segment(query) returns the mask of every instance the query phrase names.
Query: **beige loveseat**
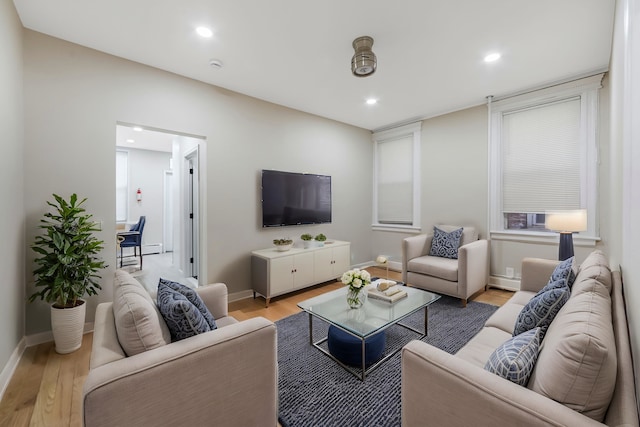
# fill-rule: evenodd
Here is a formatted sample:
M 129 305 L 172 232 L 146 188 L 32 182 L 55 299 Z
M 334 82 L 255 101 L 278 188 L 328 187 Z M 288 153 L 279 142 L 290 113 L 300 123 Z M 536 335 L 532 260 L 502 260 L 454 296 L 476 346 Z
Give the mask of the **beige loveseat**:
M 429 255 L 433 237 L 433 232 L 403 239 L 402 246 L 402 267 L 403 281 L 413 286 L 433 292 L 460 298 L 463 306 L 466 306 L 467 299 L 479 291 L 484 289 L 488 282 L 489 272 L 489 242 L 484 239 L 480 239 L 474 227 L 464 226 L 458 251 L 458 259 L 451 259 Z M 438 225 L 437 227 L 446 232 L 450 232 L 461 227 L 448 225 Z
M 227 286 L 219 283 L 198 288 L 197 292 L 215 319 L 218 329 L 172 343 L 167 327 L 149 294 L 137 281 L 124 271 L 118 270 L 115 275 L 114 288 L 114 302 L 100 304 L 96 310 L 90 370 L 83 389 L 83 424 L 90 427 L 143 426 L 277 426 L 277 345 L 275 325 L 262 317 L 238 322 L 227 314 Z
M 524 426 L 588 426 L 595 425 L 622 426 L 638 426 L 634 377 L 620 273 L 609 270 L 605 256 L 596 250 L 580 266 L 569 300 L 562 307 L 544 335 L 536 365 L 525 388 L 482 369 L 494 349 L 511 337 L 518 314 L 523 307 L 547 282 L 558 262 L 531 258 L 523 260 L 521 289 L 485 323 L 484 328 L 456 354 L 452 355 L 420 341 L 412 341 L 402 350 L 402 426 L 440 425 L 477 427 L 501 425 Z

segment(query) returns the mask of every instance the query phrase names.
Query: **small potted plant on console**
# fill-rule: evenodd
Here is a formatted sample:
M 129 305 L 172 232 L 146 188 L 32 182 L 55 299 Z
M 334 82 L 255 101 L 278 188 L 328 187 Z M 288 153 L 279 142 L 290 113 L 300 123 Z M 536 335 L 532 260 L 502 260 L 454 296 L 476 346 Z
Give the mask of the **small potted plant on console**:
M 320 233 L 321 234 L 316 235 L 314 239 L 317 243 L 317 246 L 321 247 L 324 246 L 324 242 L 326 241 L 326 237 L 324 234 Z
M 313 246 L 313 237 L 311 234 L 305 233 L 300 236 L 304 243 L 304 248 L 307 249 Z

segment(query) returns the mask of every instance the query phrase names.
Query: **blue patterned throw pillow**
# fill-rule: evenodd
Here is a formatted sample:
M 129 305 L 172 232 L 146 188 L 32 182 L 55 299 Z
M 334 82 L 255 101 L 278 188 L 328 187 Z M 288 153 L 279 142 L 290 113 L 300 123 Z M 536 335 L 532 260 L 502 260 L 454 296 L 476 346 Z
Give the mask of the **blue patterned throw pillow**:
M 540 336 L 541 328 L 535 328 L 511 338 L 502 344 L 492 353 L 487 362 L 484 369 L 499 376 L 522 386 L 526 386 L 534 368 L 538 357 L 541 338 Z
M 514 327 L 513 336 L 516 336 L 524 332 L 540 326 L 540 338 L 542 339 L 546 331 L 558 312 L 568 300 L 570 296 L 570 291 L 568 287 L 563 285 L 559 287 L 550 289 L 534 296 L 523 308 L 519 314 Z
M 180 283 L 171 281 L 161 278 L 160 277 L 159 283 L 168 286 L 175 291 L 179 292 L 186 297 L 188 301 L 192 303 L 202 314 L 212 330 L 218 329 L 216 324 L 215 320 L 211 313 L 199 295 L 195 290 L 188 287 Z
M 177 341 L 212 330 L 200 311 L 183 295 L 166 284 L 160 283 L 158 287 L 157 300 L 158 307 L 169 329 L 173 342 Z
M 431 256 L 442 257 L 452 259 L 458 259 L 458 249 L 460 245 L 460 241 L 463 231 L 463 227 L 450 232 L 444 231 L 434 226 L 434 233 L 429 254 Z
M 549 280 L 549 284 L 550 283 L 560 280 L 564 280 L 569 288 L 571 288 L 576 277 L 573 267 L 574 257 L 570 257 L 570 258 L 559 263 L 554 270 Z

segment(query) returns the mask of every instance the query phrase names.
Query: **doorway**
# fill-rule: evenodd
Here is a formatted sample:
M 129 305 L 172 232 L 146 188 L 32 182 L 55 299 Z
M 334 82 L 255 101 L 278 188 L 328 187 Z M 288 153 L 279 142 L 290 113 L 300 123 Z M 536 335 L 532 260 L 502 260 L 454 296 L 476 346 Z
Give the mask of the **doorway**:
M 200 211 L 202 205 L 200 152 L 204 149 L 204 138 L 163 130 L 118 122 L 116 129 L 116 231 L 128 229 L 144 215 L 146 219 L 142 237 L 142 250 L 144 263 L 138 262 L 130 248 L 123 248 L 123 268 L 132 273 L 148 290 L 156 290 L 159 277 L 180 282 L 197 288 L 199 277 L 204 277 L 201 254 L 204 243 L 201 235 L 203 216 Z M 116 258 L 116 266 L 120 266 L 120 258 Z

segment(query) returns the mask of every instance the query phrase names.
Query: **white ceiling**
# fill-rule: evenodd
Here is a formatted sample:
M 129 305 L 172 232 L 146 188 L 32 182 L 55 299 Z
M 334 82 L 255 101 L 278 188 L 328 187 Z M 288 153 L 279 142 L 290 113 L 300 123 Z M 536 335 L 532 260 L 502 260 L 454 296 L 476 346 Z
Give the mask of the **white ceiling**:
M 270 0 L 93 0 L 13 0 L 23 24 L 27 28 L 82 45 L 278 104 L 372 130 L 415 119 L 429 117 L 483 103 L 488 95 L 501 96 L 608 69 L 610 58 L 615 0 L 395 0 Z M 363 34 L 374 38 L 373 50 L 379 60 L 375 75 L 360 79 L 351 75 L 352 40 Z M 208 26 L 215 32 L 211 39 L 201 39 L 193 30 L 200 25 Z M 503 54 L 498 62 L 485 64 L 482 57 L 495 50 Z M 208 64 L 213 57 L 225 63 L 222 69 L 215 69 Z M 379 98 L 377 106 L 365 105 L 365 98 Z

